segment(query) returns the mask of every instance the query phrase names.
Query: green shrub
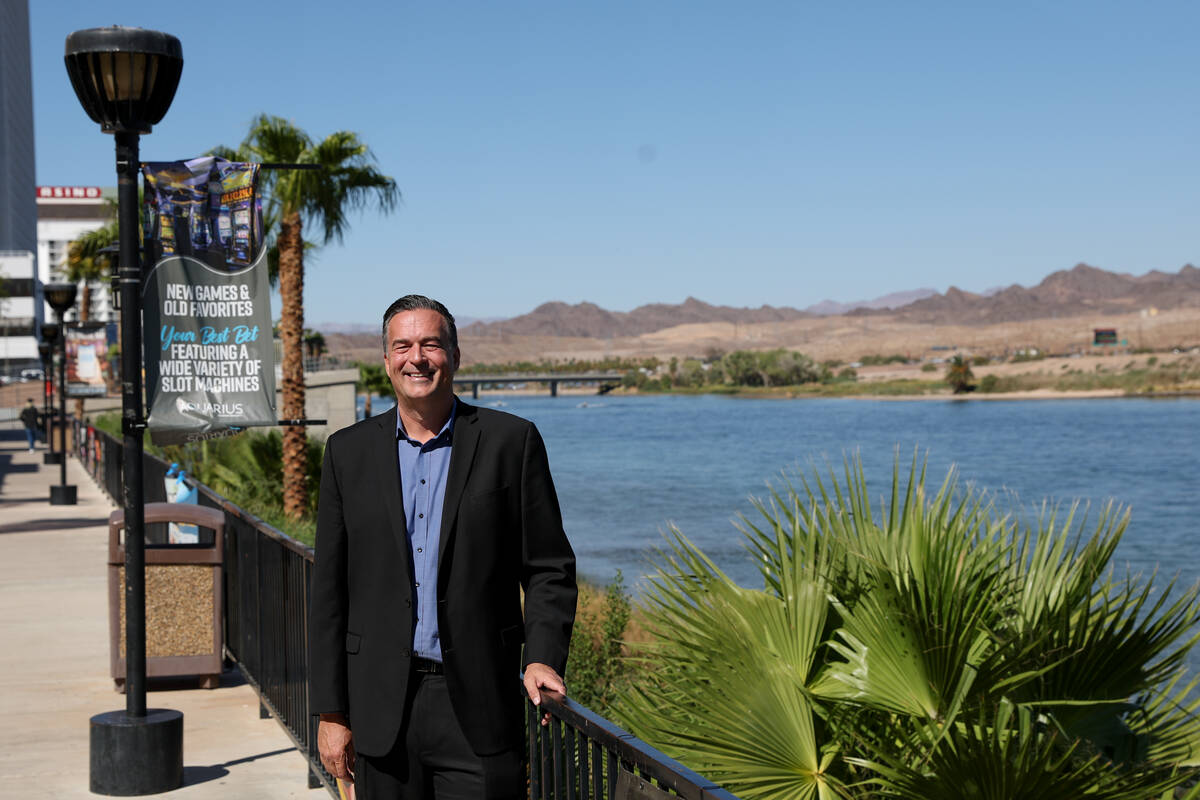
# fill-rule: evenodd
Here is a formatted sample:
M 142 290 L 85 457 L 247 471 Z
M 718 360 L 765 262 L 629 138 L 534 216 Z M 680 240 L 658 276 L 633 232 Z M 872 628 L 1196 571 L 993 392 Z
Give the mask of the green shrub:
M 631 671 L 631 664 L 623 654 L 623 640 L 631 615 L 631 602 L 625 588 L 622 573 L 618 570 L 614 579 L 603 591 L 602 598 L 592 585 L 581 583 L 577 615 L 572 635 L 566 679 L 572 699 L 602 714 L 606 714 L 620 693 L 626 690 L 626 684 Z
M 192 478 L 291 537 L 311 546 L 315 541 L 315 517 L 319 490 L 323 443 L 308 439 L 306 480 L 308 484 L 309 507 L 303 519 L 293 521 L 282 510 L 282 437 L 279 431 L 249 430 L 230 437 L 159 448 L 151 443 L 147 431 L 144 445 L 146 452 L 169 462 L 178 462 Z M 113 413 L 100 415 L 93 420 L 93 426 L 120 439 L 120 415 Z
M 973 383 L 974 376 L 971 369 L 969 360 L 956 353 L 947 363 L 947 369 L 945 375 L 945 380 L 955 394 L 959 394 L 973 391 L 975 387 Z
M 908 359 L 906 356 L 898 354 L 885 355 L 875 354 L 870 354 L 859 357 L 858 362 L 865 366 L 872 366 L 885 365 L 895 363 L 907 363 Z

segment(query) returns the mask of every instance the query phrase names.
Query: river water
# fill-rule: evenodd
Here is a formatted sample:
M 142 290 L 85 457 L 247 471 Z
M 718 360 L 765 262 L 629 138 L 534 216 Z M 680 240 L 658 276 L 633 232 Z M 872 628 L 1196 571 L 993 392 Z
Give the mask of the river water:
M 915 451 L 928 463 L 927 487 L 934 490 L 954 465 L 962 482 L 1011 498 L 1030 516 L 1044 500 L 1065 505 L 1076 499 L 1090 504 L 1092 518 L 1109 497 L 1132 508 L 1132 520 L 1117 554 L 1117 567 L 1147 574 L 1158 568 L 1159 579 L 1177 574 L 1184 585 L 1200 580 L 1200 400 L 1194 398 L 989 401 L 817 399 L 787 400 L 700 396 L 510 396 L 488 399 L 479 402 L 534 420 L 546 442 L 567 530 L 577 554 L 581 575 L 605 584 L 619 568 L 636 589 L 668 524 L 674 524 L 744 586 L 761 585 L 733 521 L 738 514 L 756 515 L 748 497 L 765 495 L 767 482 L 815 465 L 840 470 L 845 455 L 859 453 L 873 498 L 890 491 L 891 470 L 898 454 L 906 476 Z M 377 401 L 377 411 L 391 406 Z

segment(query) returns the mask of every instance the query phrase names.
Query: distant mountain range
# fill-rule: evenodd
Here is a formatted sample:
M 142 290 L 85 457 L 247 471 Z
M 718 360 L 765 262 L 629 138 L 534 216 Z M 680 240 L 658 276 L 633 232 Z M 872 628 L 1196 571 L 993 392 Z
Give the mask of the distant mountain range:
M 534 336 L 538 335 L 601 338 L 639 335 L 683 324 L 720 322 L 739 323 L 755 323 L 787 321 L 818 316 L 843 314 L 856 309 L 893 309 L 937 294 L 935 290 L 923 288 L 888 295 L 872 300 L 844 303 L 827 300 L 803 310 L 765 305 L 755 309 L 712 305 L 692 297 L 679 304 L 647 304 L 626 312 L 609 311 L 589 302 L 570 304 L 559 302 L 545 303 L 525 315 L 494 322 L 482 321 L 459 327 L 465 335 L 492 336 L 501 334 Z
M 804 310 L 814 315 L 828 316 L 845 314 L 860 308 L 875 310 L 884 309 L 893 309 L 905 306 L 915 301 L 937 295 L 937 290 L 930 288 L 920 288 L 916 289 L 888 294 L 873 300 L 856 301 L 849 303 L 841 303 L 828 299 L 808 307 Z
M 589 302 L 574 304 L 550 301 L 523 315 L 508 319 L 460 318 L 459 333 L 469 337 L 533 336 L 600 338 L 633 337 L 685 324 L 721 322 L 745 324 L 779 322 L 830 315 L 891 316 L 901 320 L 926 324 L 985 324 L 1076 316 L 1084 314 L 1120 314 L 1147 308 L 1169 309 L 1200 306 L 1200 270 L 1188 263 L 1175 274 L 1155 270 L 1140 276 L 1110 272 L 1081 263 L 1070 269 L 1055 272 L 1030 289 L 1016 284 L 975 293 L 952 287 L 942 294 L 926 287 L 846 304 L 827 300 L 802 310 L 786 307 L 741 308 L 713 305 L 690 296 L 681 304 L 647 304 L 627 312 L 609 311 Z M 330 337 L 331 350 L 360 345 L 368 339 L 372 349 L 378 329 L 374 324 L 313 325 Z
M 872 300 L 844 304 L 827 300 L 803 310 L 765 305 L 755 309 L 712 305 L 690 296 L 682 304 L 648 304 L 626 312 L 609 311 L 589 302 L 574 304 L 550 301 L 523 315 L 496 322 L 477 322 L 460 328 L 463 334 L 473 336 L 519 335 L 600 338 L 636 336 L 684 324 L 720 322 L 757 323 L 794 320 L 832 314 L 867 315 L 893 315 L 902 319 L 931 324 L 979 324 L 1072 316 L 1088 313 L 1125 313 L 1149 307 L 1165 309 L 1200 305 L 1200 269 L 1188 264 L 1175 274 L 1155 270 L 1141 276 L 1110 272 L 1080 263 L 1070 270 L 1056 271 L 1032 289 L 1015 285 L 974 293 L 951 287 L 944 294 L 925 288 L 891 294 Z
M 780 308 L 764 305 L 757 309 L 715 306 L 689 296 L 682 304 L 647 304 L 628 312 L 609 311 L 589 302 L 570 305 L 560 302 L 546 302 L 527 314 L 498 322 L 473 324 L 460 329 L 464 334 L 477 336 L 514 335 L 602 338 L 642 335 L 666 328 L 691 323 L 734 322 L 742 323 L 788 321 L 813 316 L 809 313 L 791 308 Z
M 345 334 L 349 335 L 366 334 L 377 334 L 380 330 L 380 323 L 352 323 L 324 322 L 322 323 L 310 323 L 308 327 L 326 334 Z M 493 322 L 504 318 L 496 317 L 480 318 L 476 317 L 456 317 L 456 324 L 459 328 L 478 322 Z
M 952 287 L 945 293 L 918 300 L 892 312 L 903 320 L 934 323 L 986 324 L 1094 314 L 1113 314 L 1134 312 L 1146 308 L 1171 309 L 1183 307 L 1200 307 L 1200 270 L 1189 263 L 1173 274 L 1155 270 L 1140 276 L 1110 272 L 1081 263 L 1070 269 L 1053 273 L 1035 287 L 1027 288 L 1015 284 L 986 295 L 976 294 Z M 856 315 L 878 313 L 860 309 L 851 313 Z

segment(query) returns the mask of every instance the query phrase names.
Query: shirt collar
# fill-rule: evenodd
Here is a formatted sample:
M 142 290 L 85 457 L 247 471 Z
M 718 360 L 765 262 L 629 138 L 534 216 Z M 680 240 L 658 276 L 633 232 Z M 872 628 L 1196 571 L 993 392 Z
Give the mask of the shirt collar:
M 454 396 L 454 402 L 452 406 L 451 413 L 446 422 L 435 437 L 425 444 L 432 444 L 444 438 L 447 442 L 451 440 L 459 402 L 457 396 Z M 396 440 L 404 440 L 419 446 L 422 444 L 410 438 L 407 434 L 404 428 L 401 416 L 397 409 Z

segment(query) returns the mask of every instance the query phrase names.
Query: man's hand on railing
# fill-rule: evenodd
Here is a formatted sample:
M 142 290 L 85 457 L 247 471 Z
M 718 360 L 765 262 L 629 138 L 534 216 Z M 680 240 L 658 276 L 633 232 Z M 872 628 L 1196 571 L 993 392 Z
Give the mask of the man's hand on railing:
M 565 683 L 555 670 L 548 665 L 536 662 L 532 662 L 526 666 L 524 674 L 524 686 L 531 701 L 536 706 L 540 706 L 542 698 L 542 689 L 558 693 L 565 696 L 566 692 Z M 542 720 L 542 726 L 548 726 L 550 719 L 550 713 L 545 713 Z
M 333 776 L 348 782 L 353 782 L 356 756 L 353 741 L 353 737 L 346 718 L 343 714 L 321 714 L 317 737 L 319 754 L 323 766 Z

